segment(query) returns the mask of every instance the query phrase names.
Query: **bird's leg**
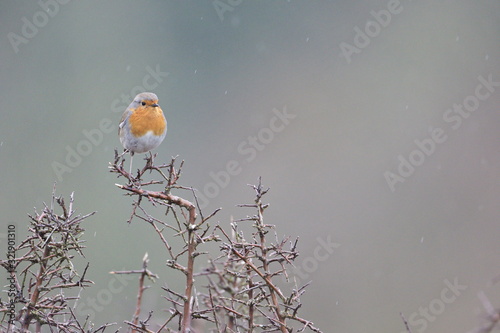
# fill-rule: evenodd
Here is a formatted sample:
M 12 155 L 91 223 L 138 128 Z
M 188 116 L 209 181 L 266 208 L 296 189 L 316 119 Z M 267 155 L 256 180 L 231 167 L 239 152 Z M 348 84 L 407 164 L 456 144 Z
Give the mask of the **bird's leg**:
M 133 154 L 131 151 L 130 155 L 131 157 L 130 164 L 130 168 L 129 173 L 131 177 L 133 177 L 132 172 L 132 166 L 133 158 Z

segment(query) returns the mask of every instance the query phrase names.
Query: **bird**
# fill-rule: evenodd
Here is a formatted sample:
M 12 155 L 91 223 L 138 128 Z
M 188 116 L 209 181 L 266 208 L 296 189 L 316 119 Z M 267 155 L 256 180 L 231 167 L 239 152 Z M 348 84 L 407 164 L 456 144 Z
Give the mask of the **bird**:
M 132 161 L 134 153 L 146 153 L 159 146 L 166 136 L 167 130 L 167 121 L 158 103 L 158 99 L 157 95 L 151 92 L 138 93 L 123 114 L 119 124 L 118 131 L 119 139 L 125 150 L 124 153 L 129 152 L 131 157 L 129 174 L 132 174 Z

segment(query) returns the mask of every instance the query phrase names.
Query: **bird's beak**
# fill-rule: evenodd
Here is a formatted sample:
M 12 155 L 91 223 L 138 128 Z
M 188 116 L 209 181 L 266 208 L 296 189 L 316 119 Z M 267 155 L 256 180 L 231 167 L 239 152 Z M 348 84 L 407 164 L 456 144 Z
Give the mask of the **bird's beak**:
M 155 103 L 156 104 L 151 104 L 152 107 L 159 107 L 159 104 Z

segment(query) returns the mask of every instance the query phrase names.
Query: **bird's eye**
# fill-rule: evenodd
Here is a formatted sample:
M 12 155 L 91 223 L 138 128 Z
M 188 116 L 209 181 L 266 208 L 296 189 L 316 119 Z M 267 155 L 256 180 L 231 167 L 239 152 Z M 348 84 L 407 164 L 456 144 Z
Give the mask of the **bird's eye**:
M 144 106 L 147 104 L 144 102 L 141 103 L 143 107 Z

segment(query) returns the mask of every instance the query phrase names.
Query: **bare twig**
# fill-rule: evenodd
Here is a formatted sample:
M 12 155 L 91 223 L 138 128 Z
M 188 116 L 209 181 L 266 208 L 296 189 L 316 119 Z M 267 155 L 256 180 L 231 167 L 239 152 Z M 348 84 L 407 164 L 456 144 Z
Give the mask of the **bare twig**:
M 408 323 L 403 314 L 404 313 L 400 313 L 400 315 L 402 319 L 406 329 L 408 333 L 412 333 L 411 329 Z
M 137 217 L 151 224 L 165 246 L 171 259 L 167 261 L 167 265 L 184 273 L 186 281 L 184 293 L 182 297 L 182 312 L 180 328 L 181 332 L 188 332 L 191 328 L 191 321 L 193 317 L 193 306 L 194 296 L 193 292 L 195 268 L 195 258 L 200 254 L 196 251 L 198 244 L 210 240 L 216 240 L 215 237 L 210 238 L 206 236 L 207 228 L 199 233 L 200 228 L 208 219 L 202 219 L 197 223 L 197 206 L 187 199 L 171 194 L 172 188 L 188 189 L 176 184 L 180 177 L 183 161 L 178 168 L 175 167 L 176 157 L 172 158 L 171 163 L 167 165 L 155 166 L 153 162 L 153 156 L 146 158 L 146 165 L 138 173 L 137 177 L 131 177 L 123 168 L 123 163 L 120 164 L 115 152 L 115 161 L 110 166 L 110 171 L 131 180 L 127 185 L 116 184 L 116 186 L 132 195 L 140 197 L 134 202 L 131 218 Z M 141 205 L 140 198 L 144 197 L 153 204 L 168 205 L 167 212 L 172 211 L 177 224 L 176 228 L 150 216 Z M 141 178 L 147 170 L 158 172 L 167 183 L 164 191 L 153 191 L 145 189 L 146 186 L 159 183 L 159 181 L 141 182 Z M 175 255 L 164 234 L 165 228 L 158 228 L 159 224 L 176 231 L 175 235 L 182 236 L 186 247 Z M 178 264 L 178 258 L 186 255 L 186 265 Z M 185 220 L 181 223 L 174 207 L 178 208 L 181 215 Z M 168 175 L 163 172 L 164 168 L 168 169 Z M 138 216 L 137 209 L 143 214 Z M 179 304 L 173 299 L 174 304 Z M 214 216 L 215 212 L 208 217 Z
M 287 265 L 292 265 L 298 255 L 297 246 L 298 238 L 291 242 L 289 236 L 279 240 L 273 226 L 264 223 L 264 211 L 269 205 L 262 202 L 262 198 L 269 190 L 262 187 L 260 177 L 258 185 L 252 186 L 255 192 L 255 203 L 239 205 L 240 207 L 255 209 L 256 214 L 231 222 L 231 235 L 218 224 L 212 227 L 207 223 L 220 209 L 207 216 L 201 213 L 195 189 L 178 184 L 183 161 L 177 169 L 174 157 L 169 164 L 156 167 L 153 162 L 153 156 L 148 156 L 144 167 L 138 171 L 137 177 L 132 177 L 124 170 L 119 158 L 109 166 L 111 171 L 129 180 L 129 184 L 115 184 L 119 188 L 128 194 L 139 198 L 134 199 L 130 221 L 135 217 L 150 224 L 167 250 L 168 255 L 167 266 L 182 273 L 185 278 L 185 289 L 181 292 L 165 287 L 161 288 L 168 293 L 164 297 L 171 305 L 169 309 L 170 316 L 161 326 L 160 331 L 174 324 L 174 318 L 178 318 L 178 332 L 192 332 L 192 319 L 200 319 L 211 325 L 218 332 L 253 332 L 257 330 L 264 332 L 273 331 L 290 332 L 296 329 L 302 331 L 306 329 L 316 332 L 321 332 L 312 322 L 297 316 L 301 307 L 300 298 L 304 293 L 307 285 L 291 290 L 289 295 L 285 296 L 273 279 L 282 275 L 288 280 Z M 220 247 L 221 253 L 215 259 L 208 261 L 210 266 L 196 273 L 195 269 L 195 259 L 206 252 L 198 251 L 198 245 L 213 241 L 221 241 L 219 232 L 225 239 Z M 152 216 L 143 205 L 148 202 L 154 207 L 167 206 L 166 215 L 172 212 L 173 224 Z M 147 187 L 161 182 L 156 180 L 146 181 L 141 179 L 147 170 L 159 173 L 161 180 L 167 183 L 162 191 L 148 189 Z M 148 332 L 152 330 L 144 324 L 137 322 L 142 295 L 140 291 L 133 321 L 127 322 L 131 328 L 139 332 Z M 251 221 L 255 231 L 250 240 L 246 240 L 242 231 L 238 230 L 238 222 Z M 208 280 L 207 292 L 196 292 L 194 277 L 203 276 Z M 174 237 L 182 238 L 183 247 L 175 250 L 167 239 L 168 231 Z M 194 197 L 194 202 L 172 193 L 179 190 L 188 190 Z M 265 239 L 274 234 L 274 244 Z
M 24 253 L 9 261 L 1 259 L 0 264 L 9 271 L 12 282 L 11 286 L 15 286 L 16 292 L 14 297 L 10 296 L 9 303 L 14 304 L 19 303 L 23 305 L 6 325 L 4 316 L 0 321 L 0 330 L 5 329 L 15 332 L 20 331 L 27 332 L 31 330 L 40 332 L 44 326 L 49 326 L 51 330 L 57 330 L 63 332 L 93 332 L 102 331 L 110 325 L 106 324 L 95 330 L 85 327 L 87 323 L 82 325 L 74 314 L 71 303 L 75 309 L 80 293 L 75 297 L 66 295 L 65 291 L 74 288 L 82 289 L 94 283 L 86 278 L 89 266 L 88 262 L 80 276 L 76 270 L 73 261 L 75 255 L 83 256 L 83 241 L 81 237 L 84 230 L 80 225 L 84 220 L 94 214 L 76 215 L 74 205 L 74 194 L 70 195 L 69 205 L 62 197 L 56 196 L 54 184 L 50 205 L 44 204 L 43 210 L 39 213 L 35 211 L 35 215 L 29 215 L 30 219 L 29 234 L 15 249 L 16 254 Z M 3 312 L 4 303 L 0 301 L 0 311 Z M 14 269 L 9 268 L 14 265 Z

